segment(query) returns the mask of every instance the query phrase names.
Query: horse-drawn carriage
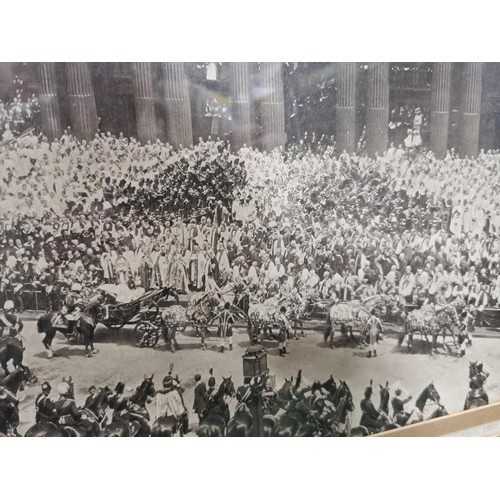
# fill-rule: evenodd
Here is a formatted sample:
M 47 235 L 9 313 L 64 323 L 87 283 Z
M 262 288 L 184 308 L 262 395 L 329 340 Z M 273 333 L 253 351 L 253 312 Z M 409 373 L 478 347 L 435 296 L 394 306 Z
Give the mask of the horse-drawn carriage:
M 124 303 L 118 303 L 106 304 L 101 310 L 98 321 L 109 328 L 119 330 L 128 325 L 135 325 L 134 331 L 134 335 L 137 342 L 141 347 L 153 347 L 158 343 L 160 332 L 162 327 L 161 314 L 161 309 L 169 305 L 168 302 L 169 297 L 173 297 L 176 304 L 180 301 L 177 293 L 172 287 L 164 287 L 157 290 L 150 290 L 134 300 Z

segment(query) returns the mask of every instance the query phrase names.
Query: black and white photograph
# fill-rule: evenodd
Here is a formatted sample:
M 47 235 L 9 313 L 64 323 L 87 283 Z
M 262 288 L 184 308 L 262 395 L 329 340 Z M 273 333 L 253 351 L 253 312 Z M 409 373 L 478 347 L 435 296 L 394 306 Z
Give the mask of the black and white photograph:
M 500 62 L 38 62 L 0 62 L 0 307 L 0 434 L 15 437 L 359 437 L 394 431 L 403 436 L 405 427 L 500 402 Z

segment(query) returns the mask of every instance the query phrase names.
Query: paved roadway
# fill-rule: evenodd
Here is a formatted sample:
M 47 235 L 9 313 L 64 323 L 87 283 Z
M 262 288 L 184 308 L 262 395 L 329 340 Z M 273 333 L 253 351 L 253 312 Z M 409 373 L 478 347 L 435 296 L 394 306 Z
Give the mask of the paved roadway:
M 301 367 L 305 381 L 326 380 L 332 373 L 335 379 L 345 379 L 350 386 L 356 407 L 353 417 L 353 425 L 358 425 L 360 416 L 359 405 L 364 389 L 372 379 L 376 387 L 373 400 L 378 405 L 378 385 L 388 381 L 392 388 L 400 385 L 416 398 L 426 385 L 433 381 L 442 398 L 442 402 L 450 412 L 461 411 L 468 388 L 468 364 L 470 360 L 480 360 L 491 374 L 485 386 L 491 401 L 500 401 L 500 339 L 488 335 L 487 330 L 479 329 L 464 359 L 441 348 L 439 354 L 431 356 L 428 351 L 419 349 L 416 354 L 409 354 L 405 348 L 398 348 L 395 332 L 388 329 L 385 340 L 378 345 L 378 358 L 367 359 L 367 351 L 349 345 L 337 338 L 339 346 L 333 350 L 325 346 L 320 329 L 311 327 L 305 331 L 305 337 L 290 342 L 290 355 L 284 359 L 278 356 L 276 342 L 264 343 L 269 348 L 268 363 L 279 388 L 286 377 L 295 376 Z M 132 327 L 127 327 L 118 332 L 99 326 L 96 332 L 96 344 L 100 353 L 92 358 L 85 357 L 83 346 L 71 344 L 61 334 L 57 334 L 54 344 L 55 357 L 49 361 L 41 343 L 41 335 L 37 333 L 35 321 L 26 320 L 24 334 L 26 345 L 25 362 L 39 378 L 39 384 L 28 388 L 21 404 L 21 419 L 20 432 L 24 433 L 34 420 L 34 400 L 43 381 L 48 380 L 53 388 L 52 397 L 57 397 L 56 389 L 63 376 L 73 376 L 77 404 L 83 404 L 89 385 L 114 387 L 118 381 L 123 381 L 130 390 L 138 386 L 145 374 L 154 374 L 157 389 L 168 371 L 170 363 L 174 362 L 174 372 L 179 374 L 182 384 L 186 390 L 185 399 L 190 410 L 193 400 L 194 375 L 198 370 L 206 380 L 212 367 L 218 381 L 224 376 L 232 375 L 236 385 L 242 384 L 242 356 L 249 344 L 246 329 L 242 326 L 235 329 L 234 351 L 217 352 L 218 340 L 215 336 L 208 339 L 209 350 L 201 351 L 199 341 L 189 330 L 178 338 L 183 349 L 174 354 L 168 351 L 162 341 L 153 349 L 136 347 Z M 197 418 L 192 414 L 193 424 Z

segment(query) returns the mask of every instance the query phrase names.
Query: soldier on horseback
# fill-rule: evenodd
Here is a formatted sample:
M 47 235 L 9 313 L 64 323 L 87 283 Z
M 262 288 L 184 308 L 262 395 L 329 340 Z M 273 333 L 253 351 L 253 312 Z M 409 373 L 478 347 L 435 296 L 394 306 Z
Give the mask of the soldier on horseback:
M 81 411 L 78 408 L 75 402 L 71 397 L 72 393 L 72 388 L 68 382 L 61 382 L 58 387 L 58 391 L 60 398 L 54 404 L 57 415 L 58 422 L 60 425 L 72 427 L 81 432 L 87 436 L 97 436 L 99 433 L 98 425 L 88 420 L 86 415 Z
M 36 423 L 49 422 L 57 424 L 58 420 L 58 416 L 54 402 L 49 397 L 51 390 L 51 385 L 47 382 L 42 383 L 42 392 L 37 397 L 35 401 L 35 411 L 36 415 L 35 419 Z
M 156 420 L 164 416 L 172 416 L 176 418 L 179 423 L 178 429 L 179 428 L 181 437 L 190 431 L 189 424 L 188 411 L 184 403 L 184 401 L 178 389 L 178 385 L 176 379 L 170 375 L 167 375 L 163 380 L 163 390 L 157 391 L 155 398 Z
M 23 329 L 23 323 L 19 317 L 19 316 L 14 313 L 14 304 L 12 300 L 7 300 L 3 307 L 3 313 L 0 313 L 0 337 L 4 337 L 9 336 L 17 339 L 22 343 L 22 338 L 20 333 Z
M 140 435 L 148 435 L 150 428 L 144 416 L 135 411 L 134 405 L 131 404 L 128 398 L 124 395 L 125 385 L 123 382 L 118 382 L 113 395 L 111 395 L 108 401 L 109 408 L 113 410 L 112 420 L 115 422 L 121 422 L 128 425 L 130 421 L 135 421 L 140 424 Z

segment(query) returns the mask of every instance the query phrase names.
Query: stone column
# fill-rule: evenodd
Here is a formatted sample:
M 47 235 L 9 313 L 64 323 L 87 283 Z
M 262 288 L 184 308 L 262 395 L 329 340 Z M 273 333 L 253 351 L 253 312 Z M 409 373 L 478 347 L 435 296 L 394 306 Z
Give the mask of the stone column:
M 260 90 L 263 96 L 261 102 L 261 117 L 263 133 L 262 140 L 262 148 L 267 151 L 286 144 L 284 95 L 282 67 L 282 63 L 261 63 L 260 68 L 262 88 Z
M 13 85 L 13 81 L 12 64 L 9 62 L 0 62 L 0 99 L 8 100 L 9 91 Z
M 185 146 L 190 146 L 193 142 L 190 99 L 189 90 L 189 82 L 186 76 L 183 64 L 182 62 L 169 62 L 165 64 L 165 94 L 167 125 L 167 140 L 173 147 Z
M 366 126 L 366 148 L 368 156 L 374 156 L 377 152 L 381 155 L 387 150 L 388 134 L 389 104 L 389 63 L 383 62 L 369 63 L 367 76 L 368 80 L 367 99 Z
M 137 134 L 139 141 L 144 144 L 148 141 L 154 142 L 157 139 L 156 130 L 155 105 L 154 100 L 153 81 L 151 63 L 147 62 L 136 62 L 132 64 L 132 70 L 134 89 L 134 98 L 136 114 Z
M 249 63 L 245 62 L 234 62 L 230 64 L 230 78 L 232 101 L 232 115 L 233 121 L 231 135 L 232 148 L 236 151 L 240 149 L 244 145 L 251 146 L 252 131 L 251 108 L 250 79 L 250 72 Z
M 448 146 L 449 115 L 450 101 L 450 89 L 451 81 L 452 63 L 448 62 L 435 62 L 433 66 L 431 101 L 430 134 L 430 146 L 436 157 L 441 158 L 445 156 Z
M 337 155 L 342 154 L 343 150 L 350 154 L 354 152 L 356 145 L 356 92 L 357 70 L 358 64 L 354 62 L 342 62 L 338 63 L 337 82 L 336 122 L 336 135 L 335 139 L 336 143 L 336 151 Z
M 57 82 L 54 62 L 36 63 L 37 72 L 40 88 L 38 98 L 40 105 L 40 109 L 43 131 L 50 141 L 61 137 L 62 133 L 60 109 L 59 104 L 59 99 L 57 91 Z
M 464 63 L 463 74 L 463 80 L 461 108 L 461 114 L 459 140 L 459 154 L 462 156 L 473 156 L 477 154 L 478 150 L 480 120 L 482 85 L 482 75 L 483 67 L 481 62 Z
M 84 62 L 71 62 L 66 64 L 66 68 L 68 84 L 68 94 L 71 120 L 73 133 L 79 140 L 92 140 L 97 130 L 97 115 L 95 98 L 89 65 Z

